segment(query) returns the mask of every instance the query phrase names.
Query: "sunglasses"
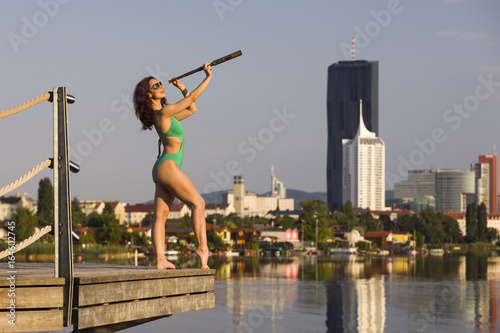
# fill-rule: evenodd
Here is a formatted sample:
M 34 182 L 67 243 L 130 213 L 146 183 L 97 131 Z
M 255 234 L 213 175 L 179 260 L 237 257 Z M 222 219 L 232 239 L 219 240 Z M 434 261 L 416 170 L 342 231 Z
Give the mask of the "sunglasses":
M 150 89 L 157 90 L 161 87 L 159 86 L 163 86 L 162 82 L 160 82 L 153 84 L 150 88 Z

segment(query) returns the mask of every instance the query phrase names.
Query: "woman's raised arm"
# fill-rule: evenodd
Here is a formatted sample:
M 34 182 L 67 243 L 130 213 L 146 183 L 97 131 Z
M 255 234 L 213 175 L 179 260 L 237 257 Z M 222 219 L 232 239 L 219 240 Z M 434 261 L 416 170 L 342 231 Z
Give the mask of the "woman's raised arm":
M 212 69 L 209 63 L 205 63 L 204 66 L 204 71 L 207 77 L 201 82 L 199 86 L 195 89 L 186 97 L 178 102 L 173 104 L 168 104 L 164 106 L 160 111 L 160 116 L 164 116 L 168 117 L 173 116 L 177 119 L 179 117 L 178 121 L 194 113 L 186 110 L 199 98 L 206 88 L 212 77 Z M 185 117 L 183 113 L 187 113 Z

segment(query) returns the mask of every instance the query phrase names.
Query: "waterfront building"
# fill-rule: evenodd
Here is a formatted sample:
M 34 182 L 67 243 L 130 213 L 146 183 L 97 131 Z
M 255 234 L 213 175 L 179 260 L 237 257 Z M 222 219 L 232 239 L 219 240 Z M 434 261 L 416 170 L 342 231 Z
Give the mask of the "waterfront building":
M 6 219 L 10 219 L 13 213 L 15 213 L 18 206 L 28 208 L 32 212 L 36 214 L 37 210 L 37 201 L 35 200 L 26 193 L 18 193 L 14 195 L 7 197 L 4 196 L 0 197 L 0 221 L 4 221 Z
M 74 230 L 80 237 L 79 243 L 81 244 L 83 248 L 93 243 L 95 243 L 96 239 L 96 233 L 94 229 L 87 226 L 82 226 L 75 229 Z
M 465 211 L 469 200 L 465 199 L 469 196 L 475 197 L 475 173 L 472 171 L 466 171 L 450 169 L 445 169 L 441 170 L 439 168 L 436 172 L 436 211 L 447 212 L 453 212 L 457 213 Z
M 498 208 L 497 201 L 498 203 L 497 192 L 497 156 L 495 152 L 494 154 L 480 155 L 478 159 L 479 163 L 488 163 L 490 166 L 490 192 L 489 196 L 490 198 L 490 202 L 489 206 L 490 208 L 489 212 L 492 214 L 496 214 L 498 212 Z
M 334 237 L 334 241 L 337 242 L 344 243 L 349 248 L 353 248 L 357 246 L 357 243 L 361 241 L 366 242 L 371 244 L 371 241 L 367 241 L 360 233 L 358 229 L 346 230 L 336 229 L 332 226 L 332 230 Z
M 215 230 L 216 234 L 220 237 L 223 242 L 231 246 L 232 246 L 231 234 L 232 232 L 229 228 L 223 227 L 214 226 L 213 224 L 207 223 L 206 228 L 207 231 L 211 230 L 213 227 Z
M 133 205 L 125 205 L 125 220 L 128 226 L 140 224 L 148 214 L 154 214 L 154 204 L 137 204 Z M 191 211 L 188 206 L 181 202 L 179 203 L 174 203 L 171 205 L 169 214 L 167 220 L 182 219 L 186 214 L 189 216 L 191 215 Z M 146 228 L 146 225 L 142 226 Z
M 83 213 L 87 215 L 94 212 L 98 214 L 102 214 L 106 203 L 110 204 L 113 210 L 115 215 L 118 220 L 120 225 L 125 223 L 126 217 L 125 206 L 128 204 L 117 201 L 107 201 L 90 200 L 88 201 L 80 201 L 80 207 Z
M 297 228 L 291 229 L 268 228 L 266 229 L 261 229 L 261 233 L 260 236 L 263 241 L 266 238 L 272 239 L 278 242 L 285 242 L 296 243 L 300 241 L 299 238 L 299 232 Z
M 257 196 L 257 194 L 252 192 L 246 192 L 244 179 L 242 175 L 238 175 L 233 177 L 233 190 L 223 194 L 223 203 L 233 207 L 236 214 L 243 216 L 254 216 L 271 217 L 269 212 L 278 210 L 281 211 L 294 211 L 294 198 L 283 198 L 279 196 Z
M 148 214 L 153 214 L 154 212 L 154 204 L 137 204 L 133 205 L 129 205 L 125 206 L 125 219 L 127 223 L 128 226 L 140 224 L 143 220 Z
M 343 172 L 342 183 L 342 202 L 351 201 L 352 205 L 361 208 L 368 208 L 376 210 L 384 209 L 385 205 L 385 145 L 382 139 L 378 138 L 376 133 L 369 131 L 364 124 L 363 113 L 363 102 L 359 101 L 359 125 L 358 130 L 353 139 L 346 139 L 342 140 L 342 168 Z
M 411 240 L 411 235 L 409 232 L 405 231 L 392 231 L 392 241 L 395 243 L 405 244 L 409 241 Z
M 445 212 L 444 214 L 450 216 L 456 220 L 461 231 L 464 236 L 466 235 L 466 212 L 454 213 L 449 212 Z M 500 214 L 496 213 L 498 214 L 487 214 L 487 228 L 493 228 L 497 230 L 499 235 L 500 235 Z
M 231 232 L 231 240 L 234 248 L 238 250 L 245 249 L 246 245 L 244 245 L 248 242 L 250 242 L 254 239 L 259 239 L 261 232 L 259 229 L 251 228 L 241 228 L 237 229 L 232 229 Z
M 337 210 L 342 201 L 342 176 L 343 159 L 342 152 L 342 139 L 353 139 L 357 132 L 360 120 L 358 105 L 360 98 L 364 103 L 363 117 L 366 128 L 377 135 L 379 131 L 378 126 L 378 62 L 373 62 L 352 59 L 351 61 L 340 61 L 328 67 L 327 100 L 327 133 L 328 137 L 327 146 L 327 200 L 328 208 L 332 211 Z
M 378 248 L 382 248 L 384 244 L 391 243 L 393 242 L 393 235 L 391 231 L 369 231 L 364 234 L 364 239 L 370 241 L 375 244 L 377 244 Z

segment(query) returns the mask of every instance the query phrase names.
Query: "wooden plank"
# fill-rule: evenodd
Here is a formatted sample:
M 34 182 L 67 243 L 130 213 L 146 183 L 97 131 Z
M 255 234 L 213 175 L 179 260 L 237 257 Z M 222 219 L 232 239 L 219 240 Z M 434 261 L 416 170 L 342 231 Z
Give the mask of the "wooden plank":
M 22 277 L 31 277 L 35 271 L 39 276 L 44 277 L 54 278 L 54 264 L 46 263 L 16 263 L 14 268 L 10 269 L 9 265 L 6 263 L 0 263 L 0 276 L 4 277 L 8 275 L 10 271 L 15 271 L 17 276 Z
M 205 275 L 215 275 L 215 270 L 188 269 L 166 270 L 158 270 L 154 267 L 115 265 L 91 264 L 75 264 L 75 285 L 102 283 L 122 281 L 127 281 L 176 277 L 198 276 Z
M 188 269 L 168 270 L 158 270 L 153 267 L 103 264 L 88 264 L 78 263 L 74 265 L 75 275 L 75 284 L 86 284 L 112 282 L 130 280 L 152 279 L 172 277 L 178 277 L 208 275 L 215 275 L 215 270 Z M 64 285 L 64 278 L 54 279 L 54 263 L 16 263 L 16 285 L 49 285 Z M 5 278 L 9 276 L 9 269 L 7 263 L 0 263 L 0 286 L 8 286 L 9 282 Z
M 9 324 L 8 321 L 8 312 L 0 311 L 0 332 L 23 332 L 46 331 L 59 331 L 63 330 L 63 310 L 51 310 L 29 311 L 15 310 L 15 325 Z
M 81 285 L 77 285 L 75 291 L 75 300 L 73 306 L 78 307 L 91 305 L 149 298 L 213 291 L 215 290 L 215 277 L 211 275 L 197 276 L 175 278 L 118 282 L 101 284 Z
M 201 294 L 185 295 L 154 299 L 95 306 L 75 309 L 73 314 L 74 324 L 77 329 L 81 329 L 118 323 L 148 318 L 156 317 L 185 312 L 213 308 L 215 307 L 215 293 L 203 293 Z
M 52 286 L 64 286 L 65 282 L 65 278 L 45 278 L 41 277 L 33 278 L 24 278 L 16 276 L 15 285 L 16 287 L 25 286 L 39 286 L 43 287 Z M 9 287 L 10 284 L 8 280 L 0 277 L 0 287 Z M 32 276 L 38 276 L 34 272 Z
M 63 286 L 59 286 L 55 287 L 51 286 L 47 287 L 20 287 L 16 285 L 15 289 L 4 288 L 0 288 L 0 309 L 6 309 L 9 305 L 11 299 L 15 300 L 16 309 L 39 309 L 48 308 L 50 309 L 63 307 Z
M 15 278 L 15 286 L 51 286 L 64 285 L 66 279 L 62 278 L 54 278 L 54 263 L 16 263 L 15 268 L 14 269 L 10 269 L 7 263 L 0 263 L 0 287 L 7 287 L 11 284 L 7 278 L 14 274 Z

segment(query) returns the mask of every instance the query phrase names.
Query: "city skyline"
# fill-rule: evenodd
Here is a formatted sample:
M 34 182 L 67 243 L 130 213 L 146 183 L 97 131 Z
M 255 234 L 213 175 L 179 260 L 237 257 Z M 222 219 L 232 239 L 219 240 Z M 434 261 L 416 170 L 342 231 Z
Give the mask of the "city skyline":
M 68 107 L 70 152 L 72 160 L 81 165 L 80 173 L 71 175 L 72 195 L 82 200 L 117 200 L 134 203 L 151 201 L 154 189 L 150 172 L 156 156 L 156 133 L 142 131 L 133 111 L 131 97 L 134 86 L 142 77 L 153 74 L 165 83 L 170 78 L 241 48 L 243 56 L 214 68 L 214 78 L 204 94 L 197 102 L 198 112 L 183 123 L 186 131 L 185 159 L 182 170 L 190 177 L 200 193 L 230 189 L 233 175 L 244 174 L 250 191 L 261 193 L 269 191 L 269 166 L 274 165 L 278 178 L 287 188 L 313 192 L 326 192 L 327 128 L 326 124 L 327 68 L 333 63 L 351 60 L 351 38 L 356 38 L 356 59 L 379 62 L 379 135 L 386 143 L 386 189 L 406 178 L 408 170 L 434 167 L 467 169 L 478 153 L 491 154 L 500 138 L 496 126 L 500 120 L 500 67 L 497 56 L 500 52 L 500 3 L 489 1 L 428 1 L 348 2 L 334 1 L 318 3 L 305 2 L 225 1 L 199 3 L 150 1 L 147 6 L 137 1 L 78 2 L 74 1 L 42 0 L 0 3 L 0 8 L 5 15 L 0 37 L 3 79 L 0 83 L 3 110 L 16 106 L 59 86 L 65 86 L 77 102 Z M 52 104 L 45 102 L 0 121 L 3 160 L 0 186 L 9 184 L 52 155 Z M 38 182 L 42 177 L 52 177 L 51 170 L 45 170 L 17 190 L 36 197 Z M 202 79 L 201 73 L 183 79 L 191 92 Z M 183 96 L 170 85 L 165 87 L 170 103 Z

